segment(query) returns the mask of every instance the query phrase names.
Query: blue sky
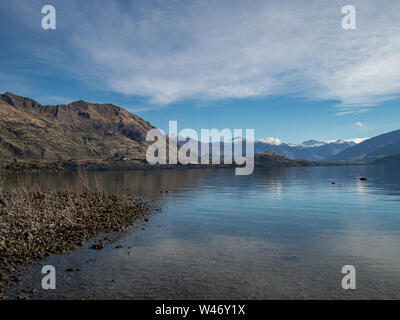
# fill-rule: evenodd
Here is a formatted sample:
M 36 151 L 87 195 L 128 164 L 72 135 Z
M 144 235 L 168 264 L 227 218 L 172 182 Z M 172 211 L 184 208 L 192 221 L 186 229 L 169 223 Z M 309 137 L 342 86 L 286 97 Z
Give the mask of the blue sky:
M 255 128 L 255 138 L 275 137 L 285 142 L 299 143 L 308 139 L 329 140 L 371 137 L 386 132 L 399 129 L 400 57 L 400 2 L 388 0 L 383 8 L 380 1 L 350 1 L 356 9 L 357 30 L 343 30 L 341 9 L 348 1 L 279 0 L 219 1 L 42 1 L 5 0 L 0 3 L 0 90 L 31 97 L 43 104 L 62 104 L 81 99 L 92 102 L 111 102 L 139 115 L 157 127 L 167 131 L 169 120 L 178 120 L 179 129 L 224 128 Z M 57 30 L 43 30 L 41 26 L 41 8 L 48 3 L 56 7 Z

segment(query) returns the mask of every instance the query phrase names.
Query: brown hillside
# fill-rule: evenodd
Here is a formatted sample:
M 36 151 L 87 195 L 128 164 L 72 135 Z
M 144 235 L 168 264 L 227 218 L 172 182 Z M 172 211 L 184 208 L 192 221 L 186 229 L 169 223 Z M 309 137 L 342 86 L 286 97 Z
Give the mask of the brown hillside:
M 0 158 L 5 158 L 58 160 L 121 157 L 144 159 L 147 147 L 151 142 L 145 142 L 147 131 L 153 128 L 149 123 L 137 116 L 115 105 L 91 103 L 80 100 L 67 105 L 43 106 L 34 100 L 9 93 L 0 95 Z

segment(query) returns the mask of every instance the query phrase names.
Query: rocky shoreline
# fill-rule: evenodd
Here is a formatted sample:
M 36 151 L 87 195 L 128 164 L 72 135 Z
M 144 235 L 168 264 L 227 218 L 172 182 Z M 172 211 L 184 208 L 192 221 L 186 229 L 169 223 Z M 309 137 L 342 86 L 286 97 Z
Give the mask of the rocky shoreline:
M 138 221 L 148 221 L 148 216 L 153 210 L 150 204 L 141 199 L 133 200 L 124 196 L 110 195 L 100 192 L 75 192 L 70 191 L 48 192 L 37 191 L 31 192 L 25 189 L 18 188 L 10 191 L 0 192 L 0 299 L 3 299 L 3 288 L 21 280 L 20 267 L 28 265 L 42 260 L 53 254 L 63 254 L 82 246 L 84 242 L 103 232 L 121 232 Z M 102 242 L 91 249 L 102 249 Z
M 5 171 L 8 173 L 20 173 L 43 172 L 76 172 L 80 170 L 91 171 L 107 171 L 130 170 L 159 170 L 182 169 L 214 168 L 231 168 L 235 165 L 227 164 L 211 165 L 193 164 L 182 165 L 180 164 L 150 165 L 146 160 L 140 159 L 120 159 L 116 160 L 100 159 L 94 159 L 90 160 L 78 160 L 56 161 L 34 161 L 24 160 L 6 161 L 3 166 Z

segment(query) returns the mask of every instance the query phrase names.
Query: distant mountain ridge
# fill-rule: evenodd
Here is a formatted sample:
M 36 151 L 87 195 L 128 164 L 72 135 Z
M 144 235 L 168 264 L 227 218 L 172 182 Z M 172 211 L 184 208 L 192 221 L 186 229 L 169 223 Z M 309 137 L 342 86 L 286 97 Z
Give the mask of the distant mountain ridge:
M 279 144 L 266 142 L 273 139 L 262 139 L 254 142 L 254 153 L 255 155 L 266 152 L 278 154 L 286 157 L 291 160 L 298 159 L 302 159 L 310 161 L 325 161 L 325 159 L 357 144 L 351 141 L 338 140 L 334 142 L 323 142 L 315 140 L 308 140 L 299 145 L 295 144 L 281 143 Z M 220 154 L 222 159 L 224 152 L 224 142 L 220 142 L 206 143 L 197 141 L 201 152 L 201 157 L 205 156 L 206 152 L 202 152 L 208 149 L 208 152 L 211 156 L 212 146 L 220 144 Z M 242 139 L 242 156 L 246 156 L 246 140 Z M 180 138 L 182 141 L 177 142 L 180 146 L 186 143 L 189 139 Z M 234 145 L 239 140 L 233 139 L 231 143 Z M 176 140 L 176 136 L 169 138 Z M 233 146 L 232 148 L 232 154 L 233 152 Z
M 338 140 L 334 142 L 322 142 L 315 140 L 308 140 L 299 145 L 290 144 L 282 143 L 278 145 L 269 144 L 264 142 L 256 141 L 254 146 L 256 154 L 264 152 L 273 152 L 284 156 L 290 159 L 303 159 L 311 161 L 322 161 L 355 145 L 355 142 L 349 142 L 341 140 Z
M 391 132 L 380 135 L 366 140 L 358 144 L 339 153 L 328 158 L 327 161 L 334 161 L 338 162 L 351 161 L 373 161 L 391 155 L 400 154 L 400 130 L 396 130 Z
M 310 161 L 323 161 L 332 155 L 340 152 L 356 144 L 353 142 L 347 142 L 342 140 L 338 140 L 334 142 L 329 142 L 329 143 L 312 140 L 307 141 L 299 145 L 282 143 L 278 144 L 273 144 L 259 140 L 254 142 L 254 153 L 255 155 L 266 152 L 278 154 L 292 160 L 298 159 L 302 159 Z M 201 156 L 204 157 L 208 149 L 208 155 L 212 155 L 212 148 L 219 144 L 221 158 L 223 158 L 225 142 L 220 142 L 206 143 L 197 141 Z M 243 138 L 242 143 L 242 156 L 246 156 L 246 145 L 247 141 Z M 180 146 L 184 145 L 189 139 L 180 137 L 178 144 Z M 231 143 L 231 150 L 233 155 L 234 149 L 234 144 L 239 143 L 237 139 L 233 139 Z M 170 139 L 176 140 L 176 136 L 171 136 Z

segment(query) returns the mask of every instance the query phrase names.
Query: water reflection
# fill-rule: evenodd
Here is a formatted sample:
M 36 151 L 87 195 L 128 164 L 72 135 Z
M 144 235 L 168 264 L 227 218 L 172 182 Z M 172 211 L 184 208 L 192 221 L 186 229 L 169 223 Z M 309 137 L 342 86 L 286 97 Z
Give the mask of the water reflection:
M 99 185 L 107 192 L 121 193 L 155 200 L 165 209 L 163 214 L 154 216 L 143 231 L 140 226 L 100 252 L 88 250 L 89 245 L 66 256 L 52 256 L 44 263 L 58 266 L 58 289 L 52 293 L 40 289 L 35 298 L 45 298 L 178 299 L 207 298 L 212 299 L 266 299 L 297 298 L 301 299 L 394 298 L 400 298 L 400 274 L 399 270 L 400 224 L 400 171 L 389 167 L 350 167 L 283 168 L 256 170 L 252 176 L 235 176 L 232 169 L 92 172 L 90 176 L 91 186 Z M 32 185 L 38 183 L 43 189 L 60 189 L 78 186 L 74 175 L 34 174 L 8 177 L 8 184 Z M 353 264 L 357 270 L 357 290 L 350 292 L 341 290 L 341 267 L 346 264 Z M 21 285 L 7 291 L 11 295 L 28 286 L 40 287 L 40 265 L 30 269 Z M 71 266 L 83 268 L 81 273 L 64 273 Z M 368 177 L 368 181 L 359 181 L 360 176 Z M 116 244 L 122 244 L 124 249 L 115 249 Z

